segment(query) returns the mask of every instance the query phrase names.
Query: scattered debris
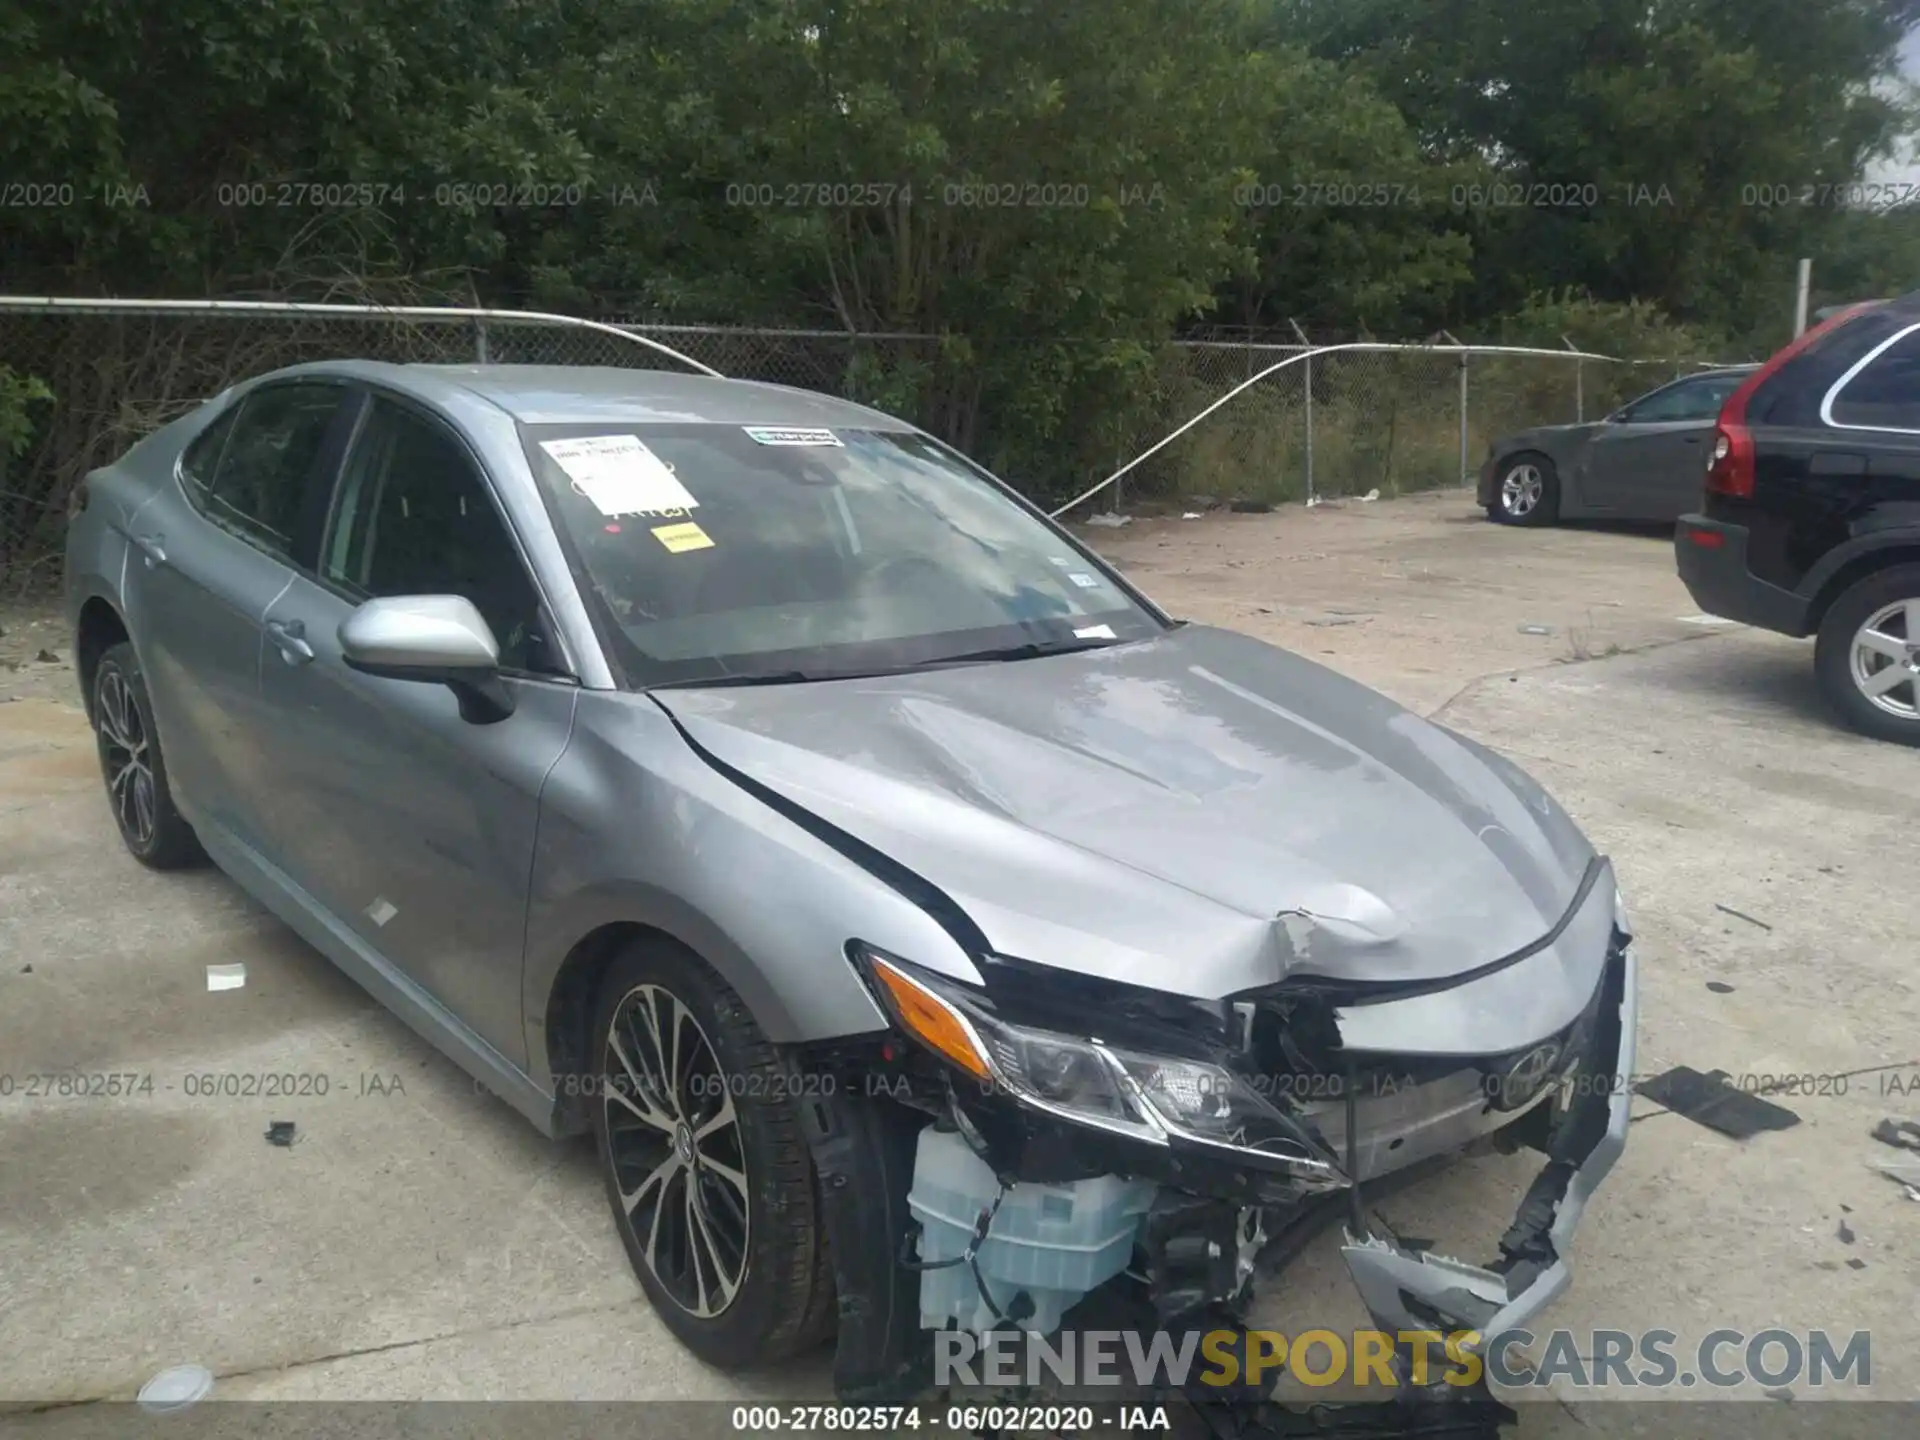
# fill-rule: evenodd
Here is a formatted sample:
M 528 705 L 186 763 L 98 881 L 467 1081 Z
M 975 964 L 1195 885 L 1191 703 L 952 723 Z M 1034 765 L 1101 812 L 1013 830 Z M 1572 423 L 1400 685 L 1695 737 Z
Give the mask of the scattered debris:
M 1769 924 L 1741 911 L 1715 901 L 1715 908 L 1724 913 L 1752 924 L 1763 930 L 1771 932 L 1773 927 Z
M 1734 993 L 1735 989 L 1733 985 L 1720 981 L 1706 981 L 1706 988 L 1710 991 L 1717 994 L 1729 994 Z
M 1197 520 L 1203 518 L 1202 512 L 1194 511 L 1188 511 L 1183 513 L 1181 518 L 1184 520 Z
M 1363 503 L 1377 501 L 1380 497 L 1380 491 L 1376 488 L 1372 489 L 1360 498 Z
M 1888 1117 L 1876 1124 L 1870 1133 L 1872 1138 L 1884 1144 L 1897 1148 L 1920 1151 L 1920 1123 Z
M 1870 1164 L 1870 1168 L 1901 1186 L 1910 1200 L 1920 1202 L 1920 1162 L 1882 1162 Z
M 210 992 L 243 988 L 246 981 L 246 968 L 244 963 L 206 965 L 206 988 Z
M 137 1404 L 150 1414 L 170 1413 L 185 1409 L 206 1398 L 213 1388 L 215 1378 L 206 1367 L 196 1364 L 186 1364 L 167 1368 L 154 1375 L 142 1386 L 137 1395 Z
M 1850 1245 L 1855 1244 L 1856 1234 L 1843 1218 L 1837 1225 L 1836 1236 L 1843 1244 Z
M 1706 1074 L 1685 1066 L 1679 1066 L 1634 1086 L 1636 1092 L 1667 1109 L 1732 1138 L 1743 1140 L 1758 1132 L 1783 1130 L 1800 1124 L 1800 1117 L 1786 1108 L 1730 1085 L 1726 1073 L 1719 1070 Z
M 1689 616 L 1677 617 L 1680 623 L 1710 627 L 1729 626 L 1739 623 L 1722 617 L 1702 613 Z
M 290 1148 L 294 1143 L 297 1126 L 295 1121 L 270 1121 L 268 1129 L 264 1132 L 265 1138 L 270 1145 L 282 1148 Z
M 1275 507 L 1270 503 L 1265 501 L 1249 499 L 1236 499 L 1230 503 L 1230 510 L 1237 513 L 1253 513 L 1260 514 L 1271 513 Z
M 1518 627 L 1519 633 L 1540 636 L 1549 636 L 1553 634 L 1553 628 L 1545 625 L 1531 624 L 1524 624 Z
M 50 664 L 59 663 L 59 657 L 52 649 L 42 648 L 36 654 L 35 659 L 37 663 Z
M 1790 1388 L 1780 1387 L 1763 1390 L 1764 1395 L 1768 1398 L 1779 1401 L 1792 1403 L 1795 1399 L 1794 1393 Z
M 1309 620 L 1305 622 L 1308 626 L 1321 627 L 1343 626 L 1358 623 L 1358 617 L 1334 615 L 1321 618 Z
M 1091 527 L 1100 528 L 1119 528 L 1132 523 L 1132 517 L 1110 512 L 1091 516 L 1083 523 Z
M 24 974 L 29 974 L 33 973 L 33 967 L 31 963 L 27 963 L 22 966 L 19 973 Z
M 1855 1271 L 1860 1271 L 1867 1268 L 1867 1262 L 1857 1257 L 1849 1259 L 1846 1263 L 1848 1268 Z

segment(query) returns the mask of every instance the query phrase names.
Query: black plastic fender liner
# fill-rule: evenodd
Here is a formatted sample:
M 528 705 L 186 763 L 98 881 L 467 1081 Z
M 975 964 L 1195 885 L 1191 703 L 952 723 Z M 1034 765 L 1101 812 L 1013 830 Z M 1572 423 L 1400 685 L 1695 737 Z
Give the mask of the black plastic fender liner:
M 914 1168 L 917 1136 L 928 1117 L 886 1098 L 840 1086 L 825 1095 L 810 1096 L 799 1105 L 818 1180 L 820 1210 L 836 1283 L 838 1324 L 834 1377 L 837 1398 L 848 1403 L 903 1404 L 925 1392 L 932 1380 L 931 1333 L 919 1327 L 919 1275 L 896 1263 L 899 1238 L 912 1223 L 907 1201 Z

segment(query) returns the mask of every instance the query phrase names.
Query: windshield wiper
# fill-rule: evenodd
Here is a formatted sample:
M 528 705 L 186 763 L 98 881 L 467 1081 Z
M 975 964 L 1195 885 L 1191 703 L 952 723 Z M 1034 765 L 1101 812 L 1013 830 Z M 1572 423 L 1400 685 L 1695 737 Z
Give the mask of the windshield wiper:
M 1091 639 L 1076 638 L 1046 641 L 1028 641 L 1002 647 L 939 657 L 922 662 L 914 668 L 976 662 L 1016 661 L 1111 647 L 1121 642 L 1116 639 Z
M 644 687 L 648 691 L 703 688 L 730 688 L 780 685 L 869 678 L 898 673 L 897 668 L 811 671 L 797 669 L 689 678 L 652 684 Z

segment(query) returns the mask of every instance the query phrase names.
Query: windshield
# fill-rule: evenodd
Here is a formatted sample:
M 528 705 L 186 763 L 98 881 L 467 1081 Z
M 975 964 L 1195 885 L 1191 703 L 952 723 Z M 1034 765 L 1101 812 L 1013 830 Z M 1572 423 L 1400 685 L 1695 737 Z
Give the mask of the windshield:
M 619 661 L 635 687 L 713 679 L 784 678 L 906 668 L 965 658 L 1024 655 L 1144 638 L 1165 628 L 1092 558 L 950 452 L 924 436 L 909 433 L 696 424 L 613 426 L 525 426 L 528 458 L 572 547 L 583 587 L 597 599 Z

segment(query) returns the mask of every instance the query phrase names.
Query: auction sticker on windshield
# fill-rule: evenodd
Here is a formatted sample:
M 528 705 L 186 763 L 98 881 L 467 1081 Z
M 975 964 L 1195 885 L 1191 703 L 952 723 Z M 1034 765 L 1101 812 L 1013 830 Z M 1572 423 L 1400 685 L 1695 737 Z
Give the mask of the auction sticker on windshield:
M 742 427 L 746 434 L 758 444 L 772 446 L 819 446 L 844 448 L 843 443 L 832 430 L 823 428 Z
M 713 547 L 715 541 L 696 523 L 686 522 L 652 528 L 652 533 L 669 552 L 676 553 Z
M 602 514 L 610 517 L 658 512 L 684 512 L 697 507 L 698 501 L 681 483 L 671 468 L 634 436 L 630 434 L 582 437 L 540 442 L 542 448 L 568 476 L 575 491 L 591 501 Z

